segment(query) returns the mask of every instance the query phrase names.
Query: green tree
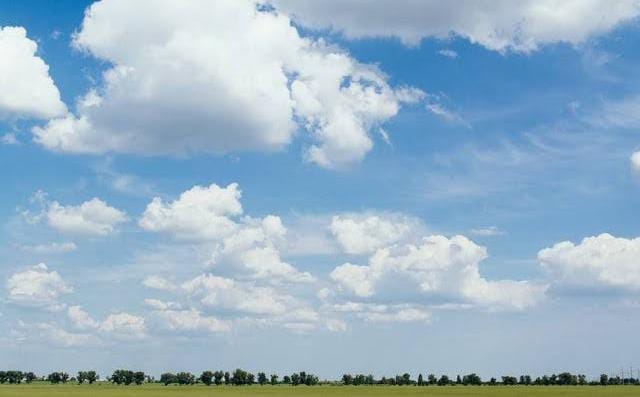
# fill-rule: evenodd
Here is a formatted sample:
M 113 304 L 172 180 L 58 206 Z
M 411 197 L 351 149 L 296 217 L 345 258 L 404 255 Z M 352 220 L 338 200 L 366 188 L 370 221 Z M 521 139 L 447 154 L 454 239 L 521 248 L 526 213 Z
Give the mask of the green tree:
M 213 372 L 209 371 L 203 371 L 199 378 L 200 381 L 204 384 L 208 386 L 210 386 L 213 382 L 214 375 Z
M 265 385 L 268 381 L 266 374 L 263 372 L 259 372 L 258 375 L 258 383 L 261 385 Z
M 276 374 L 271 374 L 270 379 L 271 386 L 272 385 L 277 385 L 278 383 L 278 375 Z

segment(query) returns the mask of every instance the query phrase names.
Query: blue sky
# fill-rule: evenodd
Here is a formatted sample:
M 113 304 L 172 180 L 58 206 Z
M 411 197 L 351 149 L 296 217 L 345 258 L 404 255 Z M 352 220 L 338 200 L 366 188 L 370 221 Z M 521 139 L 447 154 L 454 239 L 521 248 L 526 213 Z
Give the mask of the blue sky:
M 3 193 L 0 197 L 0 275 L 4 281 L 0 301 L 0 350 L 7 366 L 40 370 L 94 368 L 105 373 L 121 365 L 157 373 L 166 370 L 244 367 L 251 370 L 308 370 L 330 378 L 349 370 L 384 375 L 403 371 L 453 374 L 474 371 L 486 376 L 568 370 L 595 375 L 634 365 L 639 350 L 629 343 L 638 324 L 640 282 L 638 208 L 640 99 L 637 72 L 640 5 L 634 1 L 580 3 L 544 2 L 400 2 L 369 5 L 348 1 L 275 1 L 256 6 L 255 2 L 137 2 L 134 7 L 115 0 L 98 2 L 4 1 L 0 9 L 0 159 Z

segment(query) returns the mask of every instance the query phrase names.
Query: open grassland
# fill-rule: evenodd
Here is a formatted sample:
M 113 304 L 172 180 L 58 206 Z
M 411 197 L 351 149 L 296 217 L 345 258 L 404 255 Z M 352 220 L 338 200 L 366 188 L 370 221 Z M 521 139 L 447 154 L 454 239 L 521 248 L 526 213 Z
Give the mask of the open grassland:
M 623 397 L 640 396 L 640 386 L 580 387 L 573 386 L 535 387 L 518 386 L 512 387 L 419 387 L 405 386 L 401 387 L 387 386 L 322 386 L 308 387 L 274 386 L 227 387 L 185 386 L 165 386 L 153 384 L 141 386 L 114 386 L 106 384 L 89 385 L 59 385 L 36 384 L 32 385 L 0 386 L 0 397 L 148 397 L 157 396 L 184 397 L 217 396 L 244 397 L 256 396 L 281 397 L 309 396 L 380 397 L 395 396 L 410 397 L 414 396 L 447 397 L 467 396 L 482 397 L 496 396 L 511 397 L 569 397 L 578 396 L 593 397 L 610 396 Z

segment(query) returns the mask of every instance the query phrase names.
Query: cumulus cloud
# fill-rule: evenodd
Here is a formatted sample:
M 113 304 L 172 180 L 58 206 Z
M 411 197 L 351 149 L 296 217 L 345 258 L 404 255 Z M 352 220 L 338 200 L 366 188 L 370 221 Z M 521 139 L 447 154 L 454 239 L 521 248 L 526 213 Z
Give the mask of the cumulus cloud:
M 15 273 L 8 279 L 6 286 L 9 301 L 13 303 L 27 306 L 40 307 L 52 310 L 61 310 L 64 306 L 57 301 L 60 296 L 71 293 L 73 289 L 65 283 L 61 276 L 55 271 L 50 271 L 43 262 L 26 270 Z
M 385 37 L 396 37 L 408 46 L 418 46 L 423 38 L 445 39 L 455 36 L 463 38 L 483 46 L 489 50 L 527 52 L 534 51 L 543 45 L 562 42 L 577 46 L 596 35 L 605 33 L 624 23 L 640 16 L 640 3 L 633 0 L 614 2 L 603 0 L 581 1 L 531 0 L 514 1 L 510 0 L 467 0 L 452 2 L 444 2 L 436 0 L 415 1 L 409 0 L 384 0 L 371 3 L 352 0 L 330 0 L 319 2 L 311 0 L 272 0 L 272 2 L 291 14 L 296 21 L 308 27 L 321 29 L 328 28 L 341 32 L 349 39 Z
M 70 205 L 66 206 L 59 204 L 56 200 L 50 203 L 46 212 L 47 223 L 53 228 L 61 232 L 81 235 L 104 236 L 115 232 L 117 225 L 127 222 L 128 218 L 124 212 L 110 206 L 96 197 L 77 206 Z
M 100 324 L 95 320 L 85 311 L 79 306 L 72 306 L 67 309 L 67 315 L 70 320 L 76 328 L 81 329 L 91 329 L 98 328 Z
M 99 324 L 99 331 L 116 339 L 127 340 L 134 340 L 146 338 L 146 327 L 144 318 L 124 312 L 110 314 L 104 321 Z
M 233 183 L 223 188 L 213 183 L 208 187 L 196 186 L 182 193 L 178 199 L 167 204 L 159 198 L 154 198 L 147 207 L 139 223 L 142 228 L 150 231 L 167 233 L 178 239 L 210 244 L 213 248 L 210 260 L 210 265 L 226 264 L 246 273 L 251 277 L 257 279 L 269 279 L 275 281 L 306 282 L 313 281 L 313 277 L 307 272 L 301 272 L 281 258 L 279 247 L 285 240 L 286 230 L 279 217 L 271 215 L 258 219 L 247 217 L 238 217 L 243 213 L 240 201 L 241 193 L 237 184 Z
M 545 248 L 538 253 L 538 259 L 542 267 L 553 276 L 554 283 L 560 286 L 601 289 L 640 290 L 640 238 L 630 239 L 615 237 L 609 234 L 601 234 L 597 236 L 584 238 L 578 245 L 568 241 L 560 242 L 549 248 Z
M 374 214 L 376 213 L 364 214 L 352 213 L 333 216 L 329 228 L 339 244 L 344 251 L 349 254 L 366 254 L 371 253 L 378 249 L 383 247 L 411 237 L 420 231 L 424 227 L 420 221 L 416 219 L 397 214 Z
M 95 320 L 91 315 L 79 306 L 70 306 L 67 311 L 67 316 L 75 328 L 81 330 L 97 332 L 98 335 L 108 338 L 119 340 L 137 340 L 147 338 L 146 329 L 145 318 L 125 312 L 119 312 L 110 314 L 102 321 Z
M 212 7 L 208 1 L 200 0 L 179 4 L 169 1 L 139 1 L 108 0 L 94 3 L 87 11 L 81 28 L 74 37 L 74 46 L 112 65 L 104 74 L 102 85 L 90 90 L 76 105 L 75 113 L 51 120 L 47 125 L 33 130 L 37 142 L 52 150 L 85 153 L 121 152 L 155 154 L 181 154 L 193 152 L 209 152 L 218 153 L 241 150 L 277 151 L 285 148 L 299 129 L 308 131 L 313 142 L 305 153 L 307 159 L 324 167 L 338 168 L 361 160 L 374 145 L 369 132 L 397 114 L 402 103 L 418 101 L 423 93 L 413 88 L 391 88 L 384 74 L 373 66 L 360 63 L 344 51 L 319 40 L 302 37 L 285 14 L 259 7 L 253 0 L 223 0 Z
M 212 183 L 209 187 L 195 186 L 182 193 L 178 199 L 170 203 L 166 203 L 159 197 L 154 198 L 148 205 L 138 225 L 147 230 L 157 232 L 167 232 L 179 239 L 194 240 L 207 240 L 218 239 L 228 236 L 234 232 L 238 226 L 230 217 L 242 214 L 242 207 L 240 201 L 241 193 L 237 184 L 233 183 L 224 188 Z
M 35 326 L 41 336 L 48 340 L 51 344 L 67 348 L 72 347 L 85 346 L 96 343 L 98 341 L 96 337 L 87 333 L 76 333 L 67 331 L 54 324 L 48 323 L 40 323 Z
M 27 117 L 32 117 L 46 119 L 61 116 L 66 113 L 66 108 L 60 98 L 60 94 L 49 74 L 49 67 L 37 54 L 37 43 L 27 37 L 27 32 L 23 27 L 0 27 L 0 76 L 6 76 L 0 80 L 0 119 Z M 10 135 L 5 135 L 2 140 L 10 143 Z
M 165 327 L 172 331 L 201 332 L 207 332 L 211 333 L 222 332 L 229 332 L 231 329 L 231 325 L 228 321 L 224 321 L 212 316 L 205 316 L 199 311 L 195 309 L 183 310 L 157 310 L 155 314 Z
M 331 272 L 330 277 L 346 293 L 363 298 L 394 299 L 416 300 L 422 302 L 456 301 L 469 303 L 492 310 L 510 309 L 523 310 L 537 304 L 543 296 L 547 287 L 543 285 L 536 285 L 526 281 L 501 280 L 491 281 L 481 277 L 478 263 L 487 257 L 486 248 L 477 245 L 462 235 L 449 238 L 437 235 L 425 237 L 420 244 L 399 245 L 378 249 L 370 258 L 367 266 L 346 263 L 337 267 Z

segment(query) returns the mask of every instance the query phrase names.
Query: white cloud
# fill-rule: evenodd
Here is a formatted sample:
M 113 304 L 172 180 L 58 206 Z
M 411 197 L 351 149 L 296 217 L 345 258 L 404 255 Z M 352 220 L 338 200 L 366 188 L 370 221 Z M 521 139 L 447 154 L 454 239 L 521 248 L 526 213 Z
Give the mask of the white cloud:
M 603 289 L 640 290 L 640 238 L 633 239 L 617 238 L 609 234 L 601 234 L 601 235 L 585 238 L 577 245 L 568 241 L 557 243 L 552 247 L 541 250 L 538 254 L 538 259 L 542 267 L 552 275 L 555 283 L 562 286 Z
M 78 248 L 74 242 L 65 242 L 61 243 L 53 242 L 46 244 L 28 245 L 24 245 L 20 246 L 20 249 L 40 254 L 62 254 L 74 251 Z
M 87 153 L 120 152 L 156 154 L 181 154 L 193 152 L 226 152 L 240 150 L 276 151 L 287 147 L 299 128 L 308 131 L 314 142 L 306 152 L 306 159 L 328 168 L 341 167 L 361 160 L 373 146 L 370 131 L 396 115 L 403 102 L 415 102 L 422 94 L 416 89 L 394 89 L 388 85 L 386 76 L 373 66 L 361 64 L 344 51 L 328 45 L 322 40 L 303 38 L 285 14 L 263 10 L 250 0 L 219 0 L 214 7 L 206 0 L 197 0 L 179 4 L 169 1 L 138 1 L 108 0 L 95 3 L 88 9 L 80 31 L 75 35 L 74 46 L 114 66 L 104 73 L 102 86 L 92 89 L 77 104 L 75 113 L 52 120 L 44 127 L 33 130 L 37 142 L 52 150 Z
M 93 335 L 84 333 L 77 333 L 69 332 L 53 324 L 47 323 L 38 323 L 36 326 L 42 336 L 46 338 L 50 343 L 59 346 L 68 348 L 72 347 L 85 346 L 96 343 L 98 341 Z
M 233 183 L 223 188 L 213 183 L 208 187 L 202 187 L 197 185 L 181 194 L 179 199 L 167 204 L 159 197 L 154 198 L 148 206 L 139 222 L 140 226 L 149 231 L 170 233 L 179 239 L 196 240 L 204 240 L 217 239 L 228 236 L 236 230 L 237 224 L 230 217 L 242 214 L 242 207 L 240 201 L 241 193 L 237 184 Z
M 635 173 L 640 174 L 640 151 L 636 151 L 631 155 L 630 160 L 632 171 Z
M 258 219 L 248 217 L 238 218 L 243 213 L 240 201 L 241 193 L 236 183 L 223 188 L 215 184 L 206 187 L 196 186 L 182 193 L 179 199 L 167 204 L 155 197 L 148 206 L 139 222 L 142 228 L 151 231 L 168 233 L 178 239 L 207 243 L 213 246 L 210 265 L 229 265 L 242 272 L 249 273 L 251 278 L 295 282 L 311 282 L 314 278 L 308 273 L 299 271 L 293 266 L 281 259 L 279 246 L 283 245 L 287 231 L 279 217 L 271 215 Z
M 0 119 L 19 117 L 33 117 L 45 119 L 61 116 L 66 113 L 66 106 L 61 102 L 59 92 L 49 74 L 49 67 L 41 58 L 36 55 L 37 49 L 37 43 L 27 38 L 27 32 L 23 27 L 0 27 L 0 76 L 6 76 L 0 80 Z M 10 137 L 3 136 L 3 142 Z
M 145 299 L 144 302 L 145 304 L 153 309 L 158 310 L 174 310 L 181 309 L 181 305 L 175 302 L 167 302 L 156 299 Z
M 51 310 L 59 310 L 64 307 L 58 302 L 58 298 L 62 295 L 71 293 L 73 289 L 65 283 L 60 275 L 55 271 L 49 271 L 47 266 L 43 262 L 26 270 L 15 273 L 8 279 L 6 286 L 8 293 L 8 300 L 14 303 L 27 306 L 42 307 Z
M 259 287 L 252 283 L 242 283 L 231 279 L 205 274 L 183 283 L 181 287 L 187 294 L 198 299 L 204 306 L 235 311 L 236 312 L 260 315 L 271 315 L 282 314 L 295 303 L 295 299 L 271 287 Z
M 49 203 L 46 213 L 46 218 L 49 225 L 53 228 L 61 232 L 66 233 L 83 235 L 104 236 L 115 232 L 117 225 L 129 221 L 126 213 L 115 208 L 109 206 L 103 201 L 96 197 L 77 206 L 70 205 L 64 206 L 55 201 Z
M 458 58 L 458 54 L 456 51 L 449 49 L 445 49 L 438 51 L 438 55 L 439 54 L 448 58 L 449 58 L 453 59 Z
M 110 314 L 99 326 L 99 331 L 107 335 L 116 339 L 127 340 L 134 340 L 146 338 L 146 328 L 144 318 L 124 312 L 120 312 L 118 313 Z
M 174 290 L 175 286 L 171 282 L 160 276 L 153 275 L 146 277 L 143 281 L 143 285 L 148 288 L 152 289 L 170 291 Z
M 19 145 L 20 143 L 17 138 L 15 133 L 6 133 L 0 138 L 0 142 L 4 145 Z
M 431 300 L 435 303 L 442 300 L 453 302 L 460 301 L 470 303 L 493 310 L 509 309 L 522 310 L 535 305 L 543 298 L 546 286 L 533 284 L 529 282 L 508 280 L 488 281 L 479 274 L 479 262 L 486 258 L 486 249 L 477 245 L 463 236 L 455 236 L 451 238 L 436 235 L 424 238 L 420 244 L 398 245 L 377 250 L 370 258 L 367 267 L 347 263 L 334 269 L 330 277 L 345 292 L 363 298 L 416 300 L 422 302 Z
M 100 324 L 95 320 L 85 311 L 79 306 L 70 306 L 67 311 L 67 315 L 68 317 L 76 328 L 85 330 L 86 329 L 93 329 L 98 328 Z
M 329 228 L 343 250 L 349 254 L 364 254 L 371 253 L 380 248 L 410 237 L 421 231 L 424 227 L 419 220 L 396 214 L 373 214 L 375 213 L 363 214 L 352 213 L 337 215 L 333 217 Z
M 469 232 L 474 235 L 479 236 L 487 237 L 503 235 L 505 234 L 505 232 L 496 226 L 486 226 L 488 227 L 483 227 L 471 229 Z
M 526 52 L 534 51 L 543 45 L 562 42 L 577 46 L 593 36 L 606 33 L 622 23 L 630 21 L 640 16 L 640 3 L 634 0 L 612 2 L 604 0 L 574 1 L 540 0 L 466 0 L 451 2 L 433 0 L 415 1 L 381 0 L 371 3 L 352 0 L 327 0 L 320 2 L 309 0 L 272 0 L 271 2 L 280 5 L 282 9 L 292 14 L 295 20 L 310 28 L 329 28 L 341 32 L 349 39 L 384 37 L 396 37 L 408 46 L 416 46 L 425 38 L 447 39 L 455 35 L 492 50 Z
M 209 332 L 229 332 L 231 329 L 231 324 L 212 316 L 203 316 L 197 309 L 191 309 L 187 310 L 159 310 L 154 313 L 170 331 L 179 331 L 196 332 L 200 331 Z
M 392 313 L 364 312 L 360 315 L 365 321 L 374 322 L 392 322 L 396 323 L 398 322 L 402 323 L 415 322 L 431 322 L 431 315 L 428 311 L 412 308 L 408 308 L 406 309 L 402 309 L 396 312 Z

